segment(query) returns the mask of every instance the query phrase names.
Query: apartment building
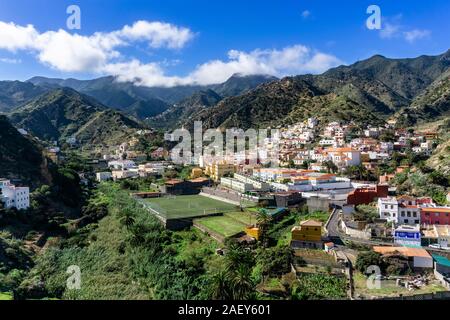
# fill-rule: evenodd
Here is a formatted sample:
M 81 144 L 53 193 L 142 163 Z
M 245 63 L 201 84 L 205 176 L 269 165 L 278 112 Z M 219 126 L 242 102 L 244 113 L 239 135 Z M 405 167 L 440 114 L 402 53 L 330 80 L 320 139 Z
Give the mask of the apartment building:
M 222 163 L 212 163 L 214 164 L 207 165 L 205 168 L 205 174 L 209 176 L 213 181 L 218 182 L 222 177 L 234 174 L 236 171 L 236 167 L 234 164 Z
M 29 189 L 28 187 L 16 187 L 15 185 L 11 184 L 10 180 L 0 179 L 1 199 L 0 199 L 4 204 L 5 208 L 15 208 L 19 210 L 26 209 L 30 207 Z
M 420 209 L 421 223 L 425 225 L 450 225 L 450 207 L 435 207 L 429 206 L 431 207 L 421 207 Z

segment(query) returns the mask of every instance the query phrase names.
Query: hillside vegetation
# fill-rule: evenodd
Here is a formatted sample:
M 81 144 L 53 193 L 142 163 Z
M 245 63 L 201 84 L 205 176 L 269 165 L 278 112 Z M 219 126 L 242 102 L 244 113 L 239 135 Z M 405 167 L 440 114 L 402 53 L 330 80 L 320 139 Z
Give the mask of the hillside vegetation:
M 15 111 L 10 116 L 12 123 L 17 127 L 27 129 L 35 136 L 43 140 L 64 141 L 68 138 L 74 137 L 82 144 L 87 145 L 121 143 L 134 129 L 141 128 L 141 125 L 120 113 L 110 109 L 101 104 L 92 98 L 83 95 L 71 89 L 65 88 L 63 89 L 57 89 L 44 94 Z
M 438 56 L 423 56 L 412 59 L 390 59 L 380 56 L 376 56 L 349 66 L 343 66 L 332 69 L 320 75 L 310 75 L 291 77 L 267 83 L 236 97 L 231 97 L 220 102 L 216 106 L 208 108 L 192 115 L 184 123 L 191 126 L 193 121 L 202 120 L 206 127 L 238 127 L 245 128 L 267 126 L 273 126 L 302 121 L 309 117 L 314 116 L 325 121 L 336 120 L 352 120 L 357 124 L 378 124 L 394 116 L 405 119 L 401 124 L 412 125 L 422 121 L 427 121 L 440 117 L 448 116 L 449 108 L 448 85 L 450 61 L 450 51 Z

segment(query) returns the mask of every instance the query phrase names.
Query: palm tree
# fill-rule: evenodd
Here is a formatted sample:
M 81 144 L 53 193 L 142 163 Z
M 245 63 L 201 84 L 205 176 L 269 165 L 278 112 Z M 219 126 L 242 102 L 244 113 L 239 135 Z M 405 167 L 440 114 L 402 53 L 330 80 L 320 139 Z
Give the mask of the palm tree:
M 214 300 L 227 300 L 231 299 L 230 276 L 228 272 L 224 270 L 220 270 L 212 276 L 211 280 L 210 297 Z
M 132 213 L 128 211 L 126 211 L 119 220 L 121 224 L 125 226 L 128 230 L 133 226 L 135 222 L 135 218 L 134 218 Z
M 251 298 L 255 291 L 255 287 L 251 275 L 251 267 L 241 264 L 235 271 L 233 274 L 232 283 L 233 300 L 247 300 Z
M 260 230 L 260 238 L 261 242 L 265 243 L 267 240 L 268 232 L 272 223 L 272 218 L 265 209 L 260 209 L 257 214 L 257 225 Z

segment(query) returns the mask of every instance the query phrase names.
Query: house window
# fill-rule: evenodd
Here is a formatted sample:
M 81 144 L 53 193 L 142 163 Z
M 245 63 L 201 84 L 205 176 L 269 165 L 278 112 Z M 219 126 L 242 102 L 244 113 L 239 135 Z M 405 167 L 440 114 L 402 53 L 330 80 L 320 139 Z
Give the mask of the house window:
M 402 218 L 403 217 L 405 217 L 405 212 L 403 210 L 401 213 Z

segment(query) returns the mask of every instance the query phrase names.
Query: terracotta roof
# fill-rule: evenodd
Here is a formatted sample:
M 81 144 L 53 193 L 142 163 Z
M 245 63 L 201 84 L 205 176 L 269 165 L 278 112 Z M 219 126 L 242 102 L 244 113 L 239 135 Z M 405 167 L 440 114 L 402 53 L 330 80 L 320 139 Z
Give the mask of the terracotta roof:
M 330 148 L 325 151 L 329 152 L 354 152 L 358 151 L 348 147 L 346 148 Z
M 429 212 L 446 213 L 450 213 L 450 207 L 429 207 L 420 209 L 424 212 Z
M 164 184 L 174 184 L 172 185 L 181 183 L 184 181 L 176 179 L 171 179 L 173 180 L 169 180 Z
M 403 195 L 396 198 L 399 200 L 403 199 L 408 200 L 415 200 L 415 198 L 407 195 Z
M 397 252 L 408 257 L 420 257 L 431 258 L 430 254 L 424 249 L 420 248 L 402 247 L 380 247 L 376 246 L 372 248 L 374 251 L 384 255 L 385 254 L 391 254 Z
M 199 178 L 188 180 L 191 182 L 204 182 L 209 180 L 208 178 L 202 177 L 197 177 Z

